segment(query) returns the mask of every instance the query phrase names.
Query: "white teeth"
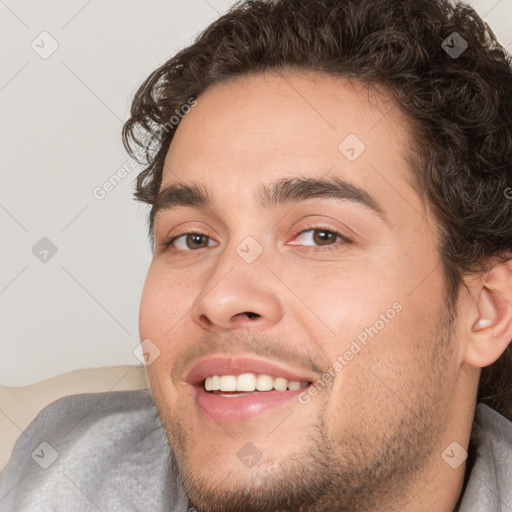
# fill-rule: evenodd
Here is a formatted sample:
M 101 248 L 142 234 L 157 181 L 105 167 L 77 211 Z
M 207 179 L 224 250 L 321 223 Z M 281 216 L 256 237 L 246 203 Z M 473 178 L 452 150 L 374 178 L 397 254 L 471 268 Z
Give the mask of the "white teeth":
M 245 373 L 237 376 L 231 375 L 218 375 L 207 377 L 204 382 L 204 387 L 206 391 L 237 391 L 241 392 L 268 391 L 274 389 L 278 391 L 297 390 L 307 386 L 308 382 L 290 381 L 281 377 L 274 378 L 268 375 L 257 375 L 253 373 Z
M 237 391 L 243 391 L 250 392 L 255 391 L 256 387 L 256 376 L 251 373 L 246 373 L 238 376 L 237 379 Z
M 223 375 L 225 376 L 220 376 L 220 390 L 223 391 L 237 391 L 237 378 L 236 376 L 228 375 Z
M 288 383 L 288 380 L 284 378 L 275 378 L 273 384 L 274 389 L 276 389 L 278 391 L 286 391 Z
M 205 386 L 207 391 L 212 390 L 220 390 L 220 377 L 218 376 L 211 376 L 213 377 L 209 377 L 209 384 L 210 388 L 209 388 Z M 206 385 L 206 380 L 205 383 Z
M 267 391 L 272 390 L 273 386 L 273 379 L 271 376 L 265 375 L 259 375 L 257 378 L 256 385 L 256 389 L 259 391 Z

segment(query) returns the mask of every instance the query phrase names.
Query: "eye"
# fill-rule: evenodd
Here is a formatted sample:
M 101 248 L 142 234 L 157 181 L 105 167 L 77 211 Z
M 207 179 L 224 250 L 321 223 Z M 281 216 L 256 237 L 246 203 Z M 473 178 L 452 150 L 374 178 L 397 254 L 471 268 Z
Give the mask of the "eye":
M 172 247 L 176 250 L 183 251 L 195 250 L 215 245 L 215 242 L 211 238 L 206 235 L 199 233 L 188 233 L 179 235 L 172 238 L 164 244 L 168 248 Z
M 312 228 L 301 231 L 297 234 L 293 242 L 289 242 L 293 245 L 320 246 L 330 246 L 340 241 L 349 242 L 350 240 L 339 232 L 322 228 Z

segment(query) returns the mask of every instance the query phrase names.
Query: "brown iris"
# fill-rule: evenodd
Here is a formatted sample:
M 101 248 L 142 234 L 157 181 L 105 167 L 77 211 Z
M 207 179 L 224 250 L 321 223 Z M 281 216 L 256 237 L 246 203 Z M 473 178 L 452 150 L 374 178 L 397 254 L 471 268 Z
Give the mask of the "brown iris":
M 191 234 L 186 235 L 186 244 L 189 249 L 196 249 L 204 247 L 207 247 L 208 243 L 208 237 L 204 235 L 195 233 Z
M 316 244 L 321 245 L 327 245 L 331 242 L 334 242 L 336 239 L 336 234 L 332 232 L 324 230 L 315 230 L 313 234 L 313 239 Z

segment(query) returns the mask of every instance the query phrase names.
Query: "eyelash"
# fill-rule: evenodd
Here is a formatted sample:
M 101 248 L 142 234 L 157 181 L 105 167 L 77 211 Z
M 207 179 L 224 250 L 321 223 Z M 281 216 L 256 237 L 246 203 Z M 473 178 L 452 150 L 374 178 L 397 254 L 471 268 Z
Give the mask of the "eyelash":
M 330 244 L 323 246 L 314 245 L 310 246 L 302 246 L 298 244 L 291 244 L 300 247 L 313 247 L 319 251 L 330 251 L 339 250 L 341 241 L 341 245 L 353 243 L 348 237 L 336 230 L 331 229 L 327 226 L 320 226 L 316 225 L 314 226 L 308 227 L 300 230 L 294 233 L 293 238 L 294 239 L 307 232 L 312 231 L 320 231 L 327 232 L 334 235 L 337 238 L 341 239 Z
M 191 231 L 189 232 L 185 232 L 170 238 L 162 243 L 163 249 L 165 251 L 170 251 L 174 253 L 183 253 L 196 252 L 202 249 L 208 249 L 208 247 L 197 249 L 189 249 L 185 251 L 178 249 L 172 248 L 173 243 L 178 239 L 184 236 L 191 235 L 201 235 L 211 240 L 211 238 L 204 234 L 196 231 Z M 338 231 L 322 226 L 312 226 L 296 232 L 293 236 L 294 239 L 306 232 L 311 231 L 322 231 L 330 233 L 340 238 L 343 243 L 342 245 L 347 244 L 345 243 L 351 244 L 352 240 Z M 301 246 L 298 244 L 292 244 L 301 247 L 314 247 L 318 250 L 323 251 L 328 251 L 337 250 L 339 245 L 339 241 L 323 246 Z

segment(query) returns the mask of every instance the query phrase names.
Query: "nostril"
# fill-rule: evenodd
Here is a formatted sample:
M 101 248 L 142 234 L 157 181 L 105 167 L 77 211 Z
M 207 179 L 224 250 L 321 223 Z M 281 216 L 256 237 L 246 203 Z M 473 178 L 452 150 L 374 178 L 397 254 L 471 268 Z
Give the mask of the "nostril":
M 199 318 L 199 320 L 205 324 L 205 325 L 210 326 L 212 323 L 208 317 L 206 315 L 202 314 L 201 314 Z
M 252 319 L 260 316 L 261 315 L 251 312 L 246 312 L 243 314 L 246 314 L 248 318 Z

